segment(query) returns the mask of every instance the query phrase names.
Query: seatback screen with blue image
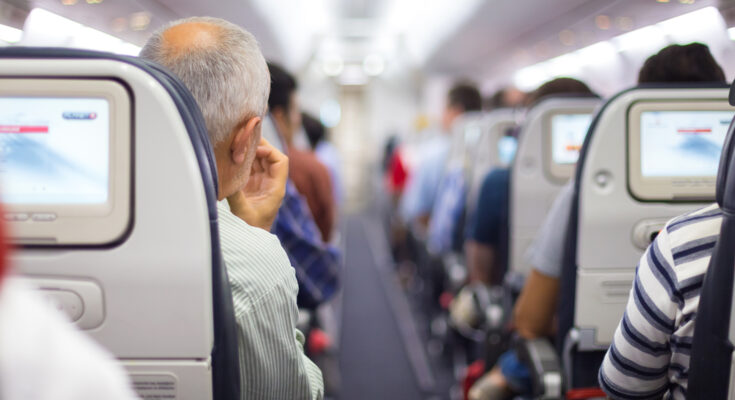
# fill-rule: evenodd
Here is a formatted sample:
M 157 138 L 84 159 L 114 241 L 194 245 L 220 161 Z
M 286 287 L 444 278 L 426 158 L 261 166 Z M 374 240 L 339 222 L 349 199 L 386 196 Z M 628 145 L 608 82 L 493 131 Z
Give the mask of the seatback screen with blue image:
M 10 204 L 100 204 L 108 201 L 109 172 L 110 106 L 107 100 L 102 98 L 56 98 L 0 97 L 0 190 L 3 202 Z
M 552 162 L 556 164 L 575 164 L 577 160 L 592 119 L 592 114 L 559 114 L 553 116 L 551 120 L 551 130 Z
M 718 171 L 720 155 L 729 125 L 733 117 L 733 112 L 727 111 L 646 111 L 641 113 L 641 176 L 650 178 L 665 177 L 715 177 Z

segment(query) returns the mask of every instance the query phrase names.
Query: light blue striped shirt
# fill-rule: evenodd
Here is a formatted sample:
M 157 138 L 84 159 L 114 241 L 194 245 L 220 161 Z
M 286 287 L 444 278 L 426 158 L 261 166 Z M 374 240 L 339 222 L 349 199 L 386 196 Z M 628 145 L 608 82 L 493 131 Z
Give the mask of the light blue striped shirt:
M 613 342 L 604 359 L 599 376 L 601 387 L 613 399 L 650 399 L 663 397 L 669 399 L 685 400 L 688 380 L 691 346 L 702 283 L 720 230 L 723 215 L 717 205 L 713 205 L 671 220 L 641 258 L 624 316 L 615 333 Z
M 304 336 L 296 327 L 298 312 L 296 301 L 298 286 L 293 268 L 277 237 L 261 229 L 250 226 L 230 211 L 227 201 L 218 201 L 218 213 L 222 252 L 229 276 L 238 328 L 239 336 L 243 399 L 270 399 L 274 400 L 295 399 L 323 399 L 323 383 L 321 370 L 303 354 Z

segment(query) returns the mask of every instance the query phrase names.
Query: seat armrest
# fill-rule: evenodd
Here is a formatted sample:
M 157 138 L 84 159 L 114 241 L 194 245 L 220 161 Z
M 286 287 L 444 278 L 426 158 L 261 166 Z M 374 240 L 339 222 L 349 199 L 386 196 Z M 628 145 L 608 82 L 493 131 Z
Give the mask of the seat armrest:
M 543 338 L 530 340 L 520 339 L 516 341 L 515 347 L 519 358 L 530 370 L 533 387 L 533 392 L 534 398 L 541 399 L 562 399 L 562 371 L 560 361 L 554 347 L 548 339 Z

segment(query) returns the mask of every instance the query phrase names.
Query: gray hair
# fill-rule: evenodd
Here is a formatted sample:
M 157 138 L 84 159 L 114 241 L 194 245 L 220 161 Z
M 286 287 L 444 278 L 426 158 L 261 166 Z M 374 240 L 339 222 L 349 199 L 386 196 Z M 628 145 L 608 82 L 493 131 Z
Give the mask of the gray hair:
M 175 21 L 157 30 L 148 41 L 140 53 L 140 57 L 154 61 L 164 66 L 180 78 L 193 95 L 203 114 L 211 141 L 215 145 L 225 140 L 234 129 L 248 118 L 266 115 L 270 86 L 270 77 L 266 62 L 253 35 L 236 25 L 222 19 L 207 17 L 194 17 Z M 168 44 L 165 38 L 165 33 L 168 29 L 187 23 L 200 23 L 214 26 L 216 39 L 212 44 L 193 44 L 182 51 Z

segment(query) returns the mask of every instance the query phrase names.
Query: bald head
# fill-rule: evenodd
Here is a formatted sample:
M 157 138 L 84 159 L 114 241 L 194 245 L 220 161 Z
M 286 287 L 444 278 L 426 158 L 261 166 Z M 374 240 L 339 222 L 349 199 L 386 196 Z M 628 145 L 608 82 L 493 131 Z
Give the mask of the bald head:
M 233 24 L 221 19 L 205 17 L 197 17 L 176 21 L 154 33 L 141 51 L 141 57 L 157 62 L 167 68 L 183 81 L 195 98 L 204 116 L 211 141 L 214 146 L 223 142 L 247 119 L 265 114 L 270 87 L 270 77 L 265 60 L 253 35 Z
M 164 49 L 168 51 L 170 57 L 180 57 L 191 51 L 200 51 L 209 48 L 215 47 L 223 34 L 222 30 L 219 26 L 206 22 L 186 22 L 171 27 L 163 32 L 163 37 Z

